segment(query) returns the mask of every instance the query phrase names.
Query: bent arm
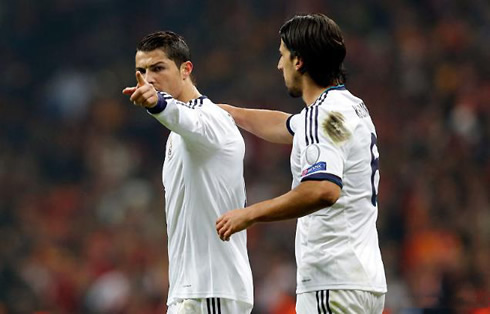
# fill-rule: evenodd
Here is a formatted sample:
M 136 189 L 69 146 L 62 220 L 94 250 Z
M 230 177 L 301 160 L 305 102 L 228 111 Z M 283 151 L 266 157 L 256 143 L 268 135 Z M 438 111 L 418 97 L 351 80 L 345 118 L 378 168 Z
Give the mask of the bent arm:
M 239 127 L 269 142 L 283 144 L 292 144 L 293 140 L 293 136 L 289 132 L 286 126 L 286 121 L 292 115 L 287 113 L 273 110 L 255 109 L 242 108 L 229 105 L 220 104 L 220 107 L 228 112 L 232 116 Z
M 323 208 L 332 206 L 339 199 L 341 190 L 339 186 L 329 181 L 306 181 L 287 193 L 275 198 L 258 203 L 242 209 L 237 209 L 227 212 L 216 221 L 216 229 L 218 234 L 222 240 L 228 240 L 231 235 L 247 228 L 257 222 L 266 222 L 283 220 L 301 217 L 310 214 Z
M 260 222 L 268 222 L 296 218 L 305 216 L 323 208 L 330 207 L 336 202 L 340 195 L 341 190 L 339 186 L 329 181 L 306 181 L 287 193 L 272 199 L 257 203 L 246 208 L 249 212 L 251 223 Z

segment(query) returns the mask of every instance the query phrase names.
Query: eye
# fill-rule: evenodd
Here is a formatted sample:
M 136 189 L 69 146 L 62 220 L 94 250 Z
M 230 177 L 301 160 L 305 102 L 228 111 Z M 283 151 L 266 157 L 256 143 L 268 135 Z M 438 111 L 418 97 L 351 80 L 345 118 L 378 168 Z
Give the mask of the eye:
M 142 74 L 145 74 L 146 73 L 146 69 L 142 68 L 136 68 L 136 71 L 138 71 Z
M 165 69 L 164 68 L 163 66 L 154 66 L 153 68 L 152 66 L 152 71 L 155 72 L 159 72 Z

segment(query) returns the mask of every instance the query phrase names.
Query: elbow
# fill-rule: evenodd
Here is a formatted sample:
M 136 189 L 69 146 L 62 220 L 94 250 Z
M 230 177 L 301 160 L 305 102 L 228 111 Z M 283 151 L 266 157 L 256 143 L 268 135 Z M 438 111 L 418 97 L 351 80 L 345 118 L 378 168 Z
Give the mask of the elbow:
M 326 181 L 322 183 L 322 188 L 317 190 L 317 199 L 318 203 L 321 208 L 329 207 L 335 204 L 339 198 L 341 193 L 341 188 L 337 185 L 331 182 Z
M 339 194 L 335 193 L 333 193 L 329 191 L 321 194 L 318 199 L 319 203 L 322 208 L 326 207 L 330 207 L 334 205 L 337 201 L 339 197 Z
M 334 205 L 338 200 L 341 194 L 341 190 L 340 186 L 332 182 L 328 181 L 324 181 L 306 180 L 300 184 L 297 190 L 301 195 L 303 202 L 309 203 L 308 207 L 311 212 Z

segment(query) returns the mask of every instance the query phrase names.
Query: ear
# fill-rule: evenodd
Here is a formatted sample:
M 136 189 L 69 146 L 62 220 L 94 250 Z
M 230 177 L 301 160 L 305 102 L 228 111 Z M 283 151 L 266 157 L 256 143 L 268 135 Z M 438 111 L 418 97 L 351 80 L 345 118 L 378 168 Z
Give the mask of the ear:
M 180 69 L 181 75 L 183 79 L 187 79 L 191 74 L 193 69 L 193 65 L 192 62 L 188 61 L 181 63 Z
M 299 57 L 295 57 L 293 61 L 294 61 L 295 68 L 298 72 L 302 73 L 305 71 L 302 69 L 304 64 L 303 60 Z

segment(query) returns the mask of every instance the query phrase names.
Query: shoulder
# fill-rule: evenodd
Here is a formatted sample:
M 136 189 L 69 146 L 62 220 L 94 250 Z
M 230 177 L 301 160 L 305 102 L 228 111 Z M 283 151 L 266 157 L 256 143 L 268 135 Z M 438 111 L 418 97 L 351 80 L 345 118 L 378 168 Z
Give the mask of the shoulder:
M 231 129 L 238 129 L 235 121 L 231 115 L 225 110 L 208 98 L 204 96 L 202 104 L 196 106 L 196 109 L 200 111 L 201 115 L 205 117 L 207 121 L 211 122 L 212 120 L 216 124 L 227 132 Z
M 362 100 L 344 89 L 345 90 L 331 91 L 323 101 L 314 106 L 318 108 L 318 123 L 322 133 L 328 136 L 335 142 L 343 142 L 349 138 L 361 121 L 364 115 L 368 116 L 370 114 L 360 109 L 362 108 L 366 108 Z
M 341 114 L 344 118 L 351 122 L 358 121 L 363 118 L 369 116 L 369 113 L 362 99 L 355 96 L 345 89 L 328 92 L 328 97 L 326 97 L 320 102 L 314 105 L 319 107 L 319 115 L 328 115 L 334 112 Z

